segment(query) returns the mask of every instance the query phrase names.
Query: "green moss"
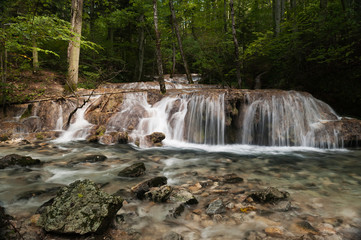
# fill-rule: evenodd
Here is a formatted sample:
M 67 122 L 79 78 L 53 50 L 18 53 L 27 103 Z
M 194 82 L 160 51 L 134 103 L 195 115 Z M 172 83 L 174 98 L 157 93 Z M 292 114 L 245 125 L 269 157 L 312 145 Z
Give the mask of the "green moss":
M 41 140 L 45 139 L 44 138 L 44 137 L 43 133 L 36 133 L 36 136 L 35 134 L 36 139 Z

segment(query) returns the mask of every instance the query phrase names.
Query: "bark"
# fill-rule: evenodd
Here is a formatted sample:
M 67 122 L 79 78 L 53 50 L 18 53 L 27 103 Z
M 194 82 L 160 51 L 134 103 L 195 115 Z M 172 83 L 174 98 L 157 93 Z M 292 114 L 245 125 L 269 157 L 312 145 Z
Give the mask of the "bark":
M 67 83 L 70 91 L 76 91 L 77 87 L 78 79 L 79 61 L 80 53 L 80 44 L 81 38 L 82 22 L 82 18 L 83 0 L 72 0 L 72 9 L 71 26 L 72 30 L 75 34 L 74 38 L 69 42 L 68 51 L 68 60 L 69 64 L 68 71 Z
M 173 0 L 169 0 L 169 4 L 171 13 L 172 15 L 172 19 L 173 27 L 175 31 L 179 47 L 180 52 L 183 62 L 186 74 L 188 81 L 189 84 L 193 84 L 193 82 L 192 77 L 189 70 L 188 63 L 187 63 L 183 49 L 182 43 L 180 35 L 178 26 L 174 9 L 172 1 Z
M 135 81 L 140 81 L 142 77 L 143 73 L 144 54 L 144 48 L 145 32 L 143 24 L 144 24 L 144 14 L 142 14 L 139 19 L 139 20 L 141 23 L 142 24 L 139 31 L 139 35 L 138 42 L 139 40 L 138 51 L 138 60 L 136 72 L 137 73 Z
M 33 73 L 34 73 L 38 72 L 39 68 L 39 64 L 38 55 L 37 45 L 35 40 L 33 40 L 33 47 L 32 51 L 33 59 Z
M 235 55 L 236 71 L 236 75 L 239 89 L 240 88 L 242 88 L 242 82 L 240 68 L 240 61 L 239 50 L 239 46 L 238 41 L 236 35 L 235 21 L 234 14 L 234 7 L 233 0 L 230 0 L 230 7 L 232 23 L 232 32 L 234 45 L 235 51 L 234 50 Z
M 295 10 L 296 8 L 296 0 L 290 0 L 290 6 L 292 10 Z M 322 1 L 323 0 L 321 0 L 321 1 Z
M 276 36 L 279 36 L 281 29 L 280 30 L 281 18 L 281 9 L 282 7 L 281 0 L 274 0 L 273 3 L 273 7 L 274 25 L 274 32 Z
M 163 95 L 166 91 L 166 89 L 164 81 L 163 69 L 161 51 L 161 41 L 160 34 L 158 26 L 158 17 L 157 0 L 153 0 L 153 5 L 154 23 L 156 39 L 156 53 L 158 72 L 158 76 L 159 74 L 158 81 L 160 86 L 160 90 Z
M 170 76 L 170 78 L 173 78 L 174 72 L 175 74 L 176 59 L 176 48 L 175 43 L 172 43 L 172 68 Z

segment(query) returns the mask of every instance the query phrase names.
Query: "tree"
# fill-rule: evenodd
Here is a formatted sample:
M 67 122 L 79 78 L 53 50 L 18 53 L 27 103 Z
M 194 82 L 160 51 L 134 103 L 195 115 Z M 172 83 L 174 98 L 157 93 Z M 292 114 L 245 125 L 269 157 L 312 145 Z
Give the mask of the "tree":
M 74 32 L 74 40 L 69 41 L 68 52 L 68 61 L 69 63 L 67 81 L 67 86 L 70 91 L 76 91 L 78 82 L 79 63 L 81 38 L 82 20 L 83 0 L 72 0 L 72 6 L 71 11 L 72 9 L 71 26 L 72 32 Z
M 157 0 L 153 0 L 153 8 L 154 20 L 154 24 L 156 39 L 156 53 L 158 72 L 159 76 L 158 77 L 158 81 L 160 86 L 160 90 L 162 94 L 166 93 L 166 89 L 164 81 L 163 68 L 162 60 L 161 47 L 161 42 L 160 33 L 158 25 L 158 15 Z
M 234 13 L 234 7 L 233 0 L 230 0 L 230 6 L 232 22 L 232 31 L 234 46 L 234 52 L 235 58 L 236 72 L 238 87 L 241 88 L 242 88 L 242 82 L 240 70 L 240 64 L 239 47 L 238 42 L 236 34 L 235 22 Z
M 174 8 L 172 0 L 169 0 L 169 5 L 172 17 L 172 23 L 177 39 L 180 52 L 183 62 L 186 74 L 188 81 L 189 84 L 193 84 L 192 76 L 191 76 L 186 58 L 184 53 L 183 48 L 181 37 L 180 35 L 176 17 Z

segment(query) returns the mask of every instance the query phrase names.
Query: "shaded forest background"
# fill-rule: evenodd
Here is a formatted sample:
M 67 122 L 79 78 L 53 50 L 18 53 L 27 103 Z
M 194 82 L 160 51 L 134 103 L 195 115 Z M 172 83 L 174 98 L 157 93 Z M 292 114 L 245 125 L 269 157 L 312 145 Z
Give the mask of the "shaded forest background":
M 239 59 L 235 59 L 230 3 L 228 0 L 173 1 L 173 3 L 185 55 L 191 72 L 201 74 L 203 83 L 237 87 L 237 62 L 239 64 L 242 81 L 242 88 L 274 88 L 307 91 L 330 104 L 339 114 L 361 117 L 361 1 L 357 0 L 234 0 L 234 27 L 239 46 Z M 82 40 L 79 71 L 80 80 L 79 87 L 92 88 L 101 82 L 127 82 L 152 80 L 157 73 L 156 49 L 152 2 L 148 0 L 84 0 Z M 1 0 L 0 5 L 0 28 L 2 92 L 8 98 L 7 102 L 18 102 L 11 93 L 23 85 L 12 83 L 21 81 L 19 76 L 25 72 L 32 72 L 36 75 L 40 70 L 50 70 L 64 76 L 67 71 L 67 49 L 70 36 L 71 0 Z M 161 34 L 164 74 L 186 73 L 180 53 L 168 0 L 158 1 L 159 30 Z

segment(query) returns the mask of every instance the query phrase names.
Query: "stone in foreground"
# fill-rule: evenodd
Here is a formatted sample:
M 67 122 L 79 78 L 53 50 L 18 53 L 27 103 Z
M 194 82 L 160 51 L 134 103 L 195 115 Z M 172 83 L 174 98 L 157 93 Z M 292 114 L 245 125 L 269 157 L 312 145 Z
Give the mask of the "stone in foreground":
M 137 177 L 145 174 L 145 170 L 146 170 L 144 163 L 140 162 L 138 163 L 132 164 L 131 166 L 127 167 L 119 172 L 118 175 L 118 176 L 125 177 Z
M 154 178 L 147 180 L 144 181 L 131 188 L 131 190 L 135 195 L 138 199 L 144 199 L 145 195 L 145 193 L 149 191 L 151 188 L 155 187 L 159 187 L 167 184 L 167 178 L 165 177 L 154 177 Z
M 101 233 L 105 231 L 117 212 L 122 206 L 122 198 L 112 196 L 99 190 L 95 183 L 87 179 L 85 180 L 79 180 L 60 190 L 51 205 L 45 208 L 44 212 L 42 213 L 38 222 L 39 226 L 43 227 L 45 231 L 64 234 L 78 234 L 82 235 L 90 233 Z

